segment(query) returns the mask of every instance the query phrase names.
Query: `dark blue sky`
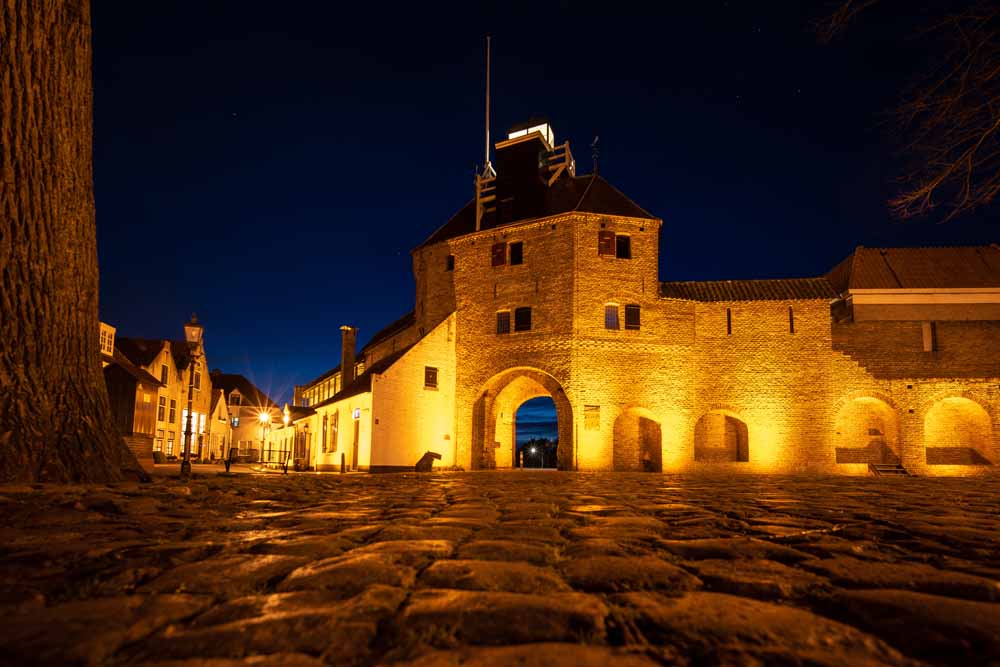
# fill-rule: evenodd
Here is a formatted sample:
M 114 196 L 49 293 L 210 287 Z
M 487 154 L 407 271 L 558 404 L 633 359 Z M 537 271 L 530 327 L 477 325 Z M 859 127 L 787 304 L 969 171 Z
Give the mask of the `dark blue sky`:
M 410 251 L 472 196 L 472 168 L 482 161 L 483 35 L 494 34 L 494 136 L 534 113 L 549 116 L 559 141 L 570 138 L 580 173 L 589 172 L 591 138 L 601 136 L 601 172 L 640 205 L 664 219 L 660 269 L 663 280 L 806 276 L 823 273 L 857 246 L 983 243 L 998 240 L 996 215 L 984 214 L 944 225 L 892 222 L 884 207 L 894 171 L 890 128 L 880 114 L 891 107 L 900 84 L 920 67 L 920 47 L 899 42 L 894 2 L 833 46 L 819 46 L 810 30 L 823 4 L 704 1 L 684 9 L 646 3 L 471 4 L 459 5 L 368 3 L 345 10 L 342 3 L 119 3 L 96 0 L 93 9 L 95 56 L 95 164 L 102 317 L 128 336 L 179 337 L 182 322 L 195 310 L 205 325 L 210 366 L 248 375 L 279 399 L 289 397 L 292 387 L 338 364 L 340 324 L 359 325 L 362 341 L 413 306 Z

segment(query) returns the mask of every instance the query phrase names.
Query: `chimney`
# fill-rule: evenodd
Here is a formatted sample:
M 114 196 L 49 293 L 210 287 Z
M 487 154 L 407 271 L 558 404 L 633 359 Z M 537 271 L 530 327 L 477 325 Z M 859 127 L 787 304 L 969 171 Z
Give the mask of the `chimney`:
M 358 329 L 347 325 L 341 326 L 342 337 L 341 360 L 341 388 L 345 388 L 354 381 L 355 377 L 356 349 L 356 341 Z

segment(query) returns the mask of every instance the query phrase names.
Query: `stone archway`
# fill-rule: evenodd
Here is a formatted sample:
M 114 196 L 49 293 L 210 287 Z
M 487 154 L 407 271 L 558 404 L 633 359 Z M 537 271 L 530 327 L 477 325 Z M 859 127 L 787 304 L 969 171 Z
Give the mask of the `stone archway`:
M 556 409 L 558 438 L 557 454 L 559 470 L 571 470 L 574 465 L 574 449 L 572 409 L 563 389 L 557 380 L 547 373 L 535 368 L 525 367 L 510 369 L 496 375 L 487 382 L 475 403 L 473 414 L 472 464 L 473 469 L 509 468 L 514 465 L 516 432 L 515 425 L 517 410 L 525 401 L 542 396 L 551 396 Z
M 615 421 L 613 433 L 612 465 L 614 471 L 637 471 L 662 472 L 662 441 L 661 424 L 648 409 L 632 407 L 622 412 Z
M 716 463 L 725 462 L 749 462 L 749 445 L 748 428 L 744 421 L 732 413 L 722 410 L 712 410 L 701 417 L 695 426 L 694 461 Z
M 838 412 L 835 421 L 835 459 L 837 464 L 893 464 L 901 461 L 898 439 L 898 428 L 896 411 L 884 401 L 870 396 L 859 396 L 845 403 Z
M 953 396 L 941 399 L 932 405 L 925 415 L 924 424 L 924 440 L 927 465 L 992 465 L 995 461 L 991 416 L 980 404 L 968 398 Z

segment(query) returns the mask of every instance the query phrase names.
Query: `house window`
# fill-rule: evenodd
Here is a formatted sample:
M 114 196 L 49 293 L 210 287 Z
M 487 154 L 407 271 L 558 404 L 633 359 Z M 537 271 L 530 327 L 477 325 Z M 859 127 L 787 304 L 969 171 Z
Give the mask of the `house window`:
M 333 413 L 331 422 L 329 451 L 336 451 L 338 447 L 339 429 L 339 410 Z
M 438 368 L 427 366 L 429 367 L 425 367 L 425 373 L 424 384 L 425 388 L 437 388 L 438 384 Z
M 455 255 L 448 255 L 446 259 L 446 271 L 454 271 L 455 265 Z
M 600 429 L 600 405 L 584 405 L 584 429 L 591 431 Z
M 353 413 L 353 419 L 357 420 L 360 419 L 361 408 L 354 408 Z
M 640 306 L 635 304 L 625 305 L 625 329 L 630 330 L 636 330 L 640 329 Z
M 631 238 L 627 235 L 617 235 L 611 231 L 602 230 L 598 232 L 598 254 L 601 256 L 613 256 L 620 259 L 631 259 Z
M 507 245 L 506 243 L 493 243 L 491 250 L 491 266 L 496 267 L 505 265 L 506 261 Z
M 169 417 L 169 423 L 175 423 L 176 419 L 176 400 L 171 398 L 170 402 Z
M 514 242 L 510 244 L 510 252 L 509 261 L 510 265 L 519 265 L 523 263 L 523 242 Z
M 237 406 L 241 405 L 241 395 L 236 390 L 230 394 L 229 400 L 229 404 L 232 405 Z
M 156 429 L 156 437 L 154 441 L 154 451 L 162 451 L 164 443 L 164 429 Z
M 172 455 L 174 451 L 175 435 L 175 431 L 168 431 L 167 435 L 166 450 L 166 455 Z
M 324 415 L 322 423 L 322 427 L 321 444 L 322 450 L 325 454 L 328 450 L 328 416 Z
M 514 310 L 514 332 L 528 331 L 531 330 L 531 307 L 521 307 Z
M 496 334 L 509 334 L 511 330 L 510 311 L 502 311 L 497 313 L 497 321 Z
M 632 259 L 631 250 L 630 237 L 626 235 L 617 235 L 615 239 L 615 257 L 621 259 Z
M 161 383 L 165 385 L 168 384 L 168 376 L 169 378 L 168 370 L 168 366 L 165 364 L 161 364 L 160 373 L 160 379 Z
M 157 421 L 165 421 L 166 413 L 166 397 L 159 397 L 158 402 L 158 406 Z
M 194 372 L 193 386 L 195 390 L 200 390 L 201 386 L 201 373 L 198 367 L 196 365 Z
M 619 309 L 617 304 L 610 304 L 605 306 L 605 328 L 611 330 L 619 330 Z

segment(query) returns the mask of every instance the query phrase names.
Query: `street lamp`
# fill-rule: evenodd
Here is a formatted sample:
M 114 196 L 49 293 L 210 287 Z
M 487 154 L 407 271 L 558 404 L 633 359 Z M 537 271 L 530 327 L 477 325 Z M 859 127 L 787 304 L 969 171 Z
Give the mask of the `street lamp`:
M 533 455 L 537 453 L 537 448 L 533 447 L 532 447 L 530 451 L 531 454 Z M 541 465 L 538 466 L 541 467 Z
M 195 376 L 199 361 L 200 351 L 203 335 L 203 326 L 198 323 L 196 315 L 192 314 L 191 321 L 184 326 L 186 340 L 191 356 L 189 363 L 189 377 L 187 403 L 187 417 L 184 447 L 180 475 L 182 479 L 187 480 L 191 474 L 190 452 L 191 448 L 191 440 L 193 436 L 192 424 L 193 416 L 193 392 L 195 388 Z
M 262 444 L 261 453 L 263 458 L 264 451 L 266 446 L 266 435 L 270 425 L 271 417 L 268 411 L 261 411 L 258 416 L 261 425 L 262 433 Z

